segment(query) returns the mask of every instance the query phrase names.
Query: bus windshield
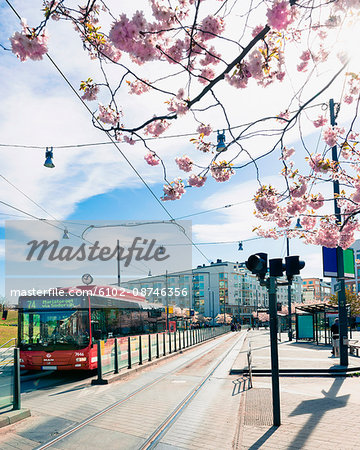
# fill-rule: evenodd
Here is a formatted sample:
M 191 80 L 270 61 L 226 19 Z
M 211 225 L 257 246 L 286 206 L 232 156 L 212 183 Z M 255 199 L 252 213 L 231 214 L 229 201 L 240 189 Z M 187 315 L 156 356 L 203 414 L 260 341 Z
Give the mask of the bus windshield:
M 66 310 L 44 311 L 32 311 L 26 312 L 22 312 L 20 334 L 20 348 L 23 350 L 42 350 L 49 351 L 65 349 L 75 349 L 84 348 L 89 345 L 89 312 L 86 310 Z

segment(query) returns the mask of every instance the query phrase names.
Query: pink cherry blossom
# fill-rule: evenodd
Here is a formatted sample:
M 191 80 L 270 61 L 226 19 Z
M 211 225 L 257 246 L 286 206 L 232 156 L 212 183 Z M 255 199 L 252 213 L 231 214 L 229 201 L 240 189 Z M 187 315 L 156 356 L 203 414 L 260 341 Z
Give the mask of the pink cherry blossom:
M 329 127 L 324 130 L 323 135 L 323 139 L 329 147 L 331 147 L 335 146 L 337 142 L 337 138 L 339 134 L 343 134 L 344 133 L 344 129 L 337 127 Z
M 103 122 L 103 123 L 110 124 L 115 127 L 118 123 L 120 119 L 120 115 L 114 110 L 110 107 L 111 106 L 106 107 L 101 104 L 99 104 L 99 117 L 98 115 L 99 120 Z
M 36 35 L 34 30 L 30 30 L 27 26 L 25 18 L 21 22 L 23 30 L 20 32 L 15 32 L 10 39 L 12 52 L 22 61 L 26 61 L 28 59 L 35 60 L 42 60 L 44 55 L 46 54 L 48 50 L 47 46 L 48 36 L 46 29 L 40 35 Z
M 80 97 L 84 100 L 91 101 L 96 100 L 98 92 L 99 92 L 99 87 L 95 84 L 91 82 L 93 81 L 90 77 L 86 82 L 82 82 L 79 89 L 84 91 L 83 95 Z
M 265 214 L 273 214 L 278 207 L 278 202 L 277 193 L 271 186 L 267 187 L 268 186 L 261 186 L 256 193 L 254 199 L 256 208 L 260 213 Z
M 144 157 L 145 160 L 149 165 L 154 166 L 158 165 L 160 163 L 160 159 L 156 157 L 155 153 L 149 152 Z
M 132 83 L 128 82 L 130 89 L 129 93 L 132 94 L 140 95 L 150 90 L 150 85 L 148 84 L 148 80 L 143 80 L 147 82 L 146 83 L 142 81 L 138 80 L 137 80 L 133 82 Z
M 193 187 L 201 187 L 204 185 L 207 178 L 206 177 L 198 176 L 194 174 L 191 174 L 188 180 L 188 184 Z
M 320 115 L 314 122 L 313 120 L 313 125 L 317 128 L 324 126 L 327 122 L 328 121 L 327 118 L 326 118 L 322 115 Z
M 327 159 L 325 160 L 321 154 L 316 154 L 311 156 L 308 160 L 310 167 L 317 173 L 326 173 L 330 170 L 331 166 L 331 162 Z
M 307 205 L 305 200 L 301 198 L 295 198 L 288 202 L 287 207 L 287 212 L 291 215 L 293 216 L 297 214 L 301 213 L 305 211 Z
M 315 227 L 316 223 L 316 217 L 308 215 L 301 217 L 300 223 L 303 229 L 307 231 L 311 230 Z
M 185 187 L 181 179 L 179 178 L 168 184 L 164 185 L 163 190 L 164 192 L 164 196 L 160 198 L 162 201 L 175 200 L 180 199 L 181 197 L 185 192 Z
M 219 35 L 223 32 L 225 27 L 223 19 L 209 15 L 205 18 L 203 20 L 200 26 L 200 30 L 199 34 L 202 39 L 203 40 L 207 40 L 212 39 Z
M 288 148 L 284 147 L 282 150 L 282 155 L 280 159 L 285 160 L 289 159 L 295 152 L 295 149 L 293 148 Z
M 200 62 L 201 65 L 206 66 L 211 64 L 215 65 L 219 63 L 220 62 L 221 54 L 217 52 L 216 51 L 214 46 L 211 46 L 209 50 L 206 51 L 205 56 Z
M 199 125 L 196 131 L 200 134 L 203 134 L 205 136 L 209 136 L 213 130 L 211 126 L 209 125 L 202 124 L 200 125 Z
M 175 160 L 180 170 L 182 170 L 186 172 L 190 172 L 191 171 L 193 166 L 193 162 L 191 160 L 188 156 L 184 155 L 181 159 L 180 157 L 175 158 Z
M 210 170 L 212 177 L 218 182 L 223 182 L 228 181 L 235 172 L 234 171 L 229 165 L 226 161 L 224 161 L 217 163 L 218 162 L 213 162 L 211 167 Z
M 211 79 L 215 78 L 215 74 L 214 70 L 208 67 L 207 67 L 202 70 L 200 75 L 198 79 L 199 82 L 205 85 L 207 85 Z
M 307 185 L 305 181 L 301 179 L 300 183 L 296 183 L 293 187 L 290 188 L 290 193 L 292 197 L 299 198 L 303 196 L 306 192 L 307 188 Z
M 289 6 L 289 1 L 285 0 L 277 0 L 273 2 L 273 6 L 267 10 L 268 25 L 279 31 L 285 29 L 293 22 L 294 18 L 294 9 Z
M 310 207 L 315 210 L 320 209 L 324 204 L 324 198 L 322 194 L 321 193 L 314 195 L 312 193 L 311 197 L 308 202 Z
M 133 138 L 126 135 L 125 135 L 123 139 L 124 141 L 125 142 L 129 144 L 130 145 L 134 145 L 136 142 Z
M 340 234 L 338 226 L 334 223 L 327 220 L 321 220 L 320 225 L 317 231 L 317 235 L 315 236 L 314 243 L 318 245 L 324 246 L 328 248 L 334 248 L 338 246 Z
M 146 134 L 151 134 L 154 136 L 158 136 L 166 131 L 166 129 L 170 126 L 169 122 L 163 119 L 164 120 L 157 120 L 153 122 L 146 126 L 145 131 Z

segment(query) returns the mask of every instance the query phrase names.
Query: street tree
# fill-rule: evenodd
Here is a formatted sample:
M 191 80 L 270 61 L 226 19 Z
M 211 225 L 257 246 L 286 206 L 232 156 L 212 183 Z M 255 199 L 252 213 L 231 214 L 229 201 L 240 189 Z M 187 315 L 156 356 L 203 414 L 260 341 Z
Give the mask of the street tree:
M 360 4 L 359 0 L 272 0 L 255 2 L 251 0 L 139 0 L 127 3 L 96 0 L 88 0 L 82 7 L 70 0 L 45 0 L 44 5 L 44 19 L 36 26 L 29 26 L 24 19 L 21 28 L 10 37 L 12 51 L 21 61 L 42 59 L 52 47 L 47 30 L 50 21 L 63 21 L 69 23 L 69 33 L 75 30 L 84 49 L 91 59 L 98 62 L 100 71 L 79 82 L 81 101 L 88 102 L 94 126 L 102 130 L 115 142 L 131 146 L 138 144 L 142 145 L 146 162 L 155 168 L 164 181 L 162 201 L 179 200 L 191 188 L 205 188 L 209 176 L 219 183 L 226 182 L 246 167 L 253 165 L 260 188 L 254 193 L 255 215 L 270 224 L 268 228 L 259 227 L 255 230 L 262 236 L 276 238 L 282 235 L 302 238 L 306 243 L 346 248 L 352 244 L 359 225 L 357 216 L 360 210 L 359 137 L 356 127 L 360 96 L 360 73 L 352 64 L 358 60 L 354 43 L 359 19 Z M 158 139 L 168 135 L 175 122 L 183 123 L 187 130 L 198 133 L 191 140 L 194 147 L 190 155 L 177 155 L 173 163 L 187 179 L 180 175 L 174 179 L 169 179 L 169 164 L 157 150 Z M 259 161 L 276 152 L 282 166 L 282 182 L 277 186 L 262 184 Z M 270 114 L 262 112 L 261 100 L 246 123 L 237 124 L 233 105 L 250 110 L 250 105 L 275 90 L 279 94 Z M 343 111 L 345 123 L 341 126 L 330 124 L 326 98 L 330 88 L 336 85 L 341 87 L 335 107 L 335 120 Z M 320 139 L 315 150 L 307 145 L 305 135 L 318 132 Z M 326 208 L 335 200 L 341 209 L 341 221 Z M 140 114 L 128 115 L 126 107 L 130 96 Z M 336 180 L 341 186 L 339 194 L 333 194 L 325 187 Z M 330 160 L 329 153 L 337 145 L 339 162 Z M 299 219 L 302 229 L 292 229 L 293 218 Z M 214 143 L 214 133 L 222 122 L 223 133 L 219 132 Z M 151 104 L 151 115 L 144 106 Z M 251 92 L 251 97 L 246 99 L 246 92 Z
M 346 304 L 351 306 L 350 307 L 350 313 L 352 317 L 357 316 L 355 315 L 360 315 L 360 298 L 359 294 L 356 293 L 349 289 L 346 289 Z M 337 294 L 333 294 L 330 298 L 329 303 L 332 305 L 337 306 L 338 304 Z

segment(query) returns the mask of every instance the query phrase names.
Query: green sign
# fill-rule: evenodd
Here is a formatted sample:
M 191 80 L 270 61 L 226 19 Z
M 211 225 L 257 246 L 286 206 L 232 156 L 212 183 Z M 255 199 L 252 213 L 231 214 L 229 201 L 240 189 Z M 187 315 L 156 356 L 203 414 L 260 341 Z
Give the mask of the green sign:
M 311 315 L 297 315 L 297 339 L 314 339 L 314 333 L 313 316 Z
M 344 276 L 348 278 L 355 278 L 355 274 L 354 255 L 354 250 L 351 248 L 349 248 L 343 251 L 344 265 Z
M 65 297 L 61 298 L 19 298 L 19 307 L 26 309 L 69 309 L 76 308 L 85 307 L 84 299 L 80 298 L 72 297 Z

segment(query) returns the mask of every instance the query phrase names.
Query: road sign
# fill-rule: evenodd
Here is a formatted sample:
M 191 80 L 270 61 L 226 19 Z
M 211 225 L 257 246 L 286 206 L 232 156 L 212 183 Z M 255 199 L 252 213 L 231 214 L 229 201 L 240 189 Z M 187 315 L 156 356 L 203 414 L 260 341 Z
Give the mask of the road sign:
M 338 277 L 337 262 L 337 258 L 336 254 L 337 250 L 336 248 L 330 248 L 322 247 L 323 265 L 323 271 L 324 277 Z M 344 278 L 355 278 L 354 253 L 353 249 L 350 248 L 343 251 L 344 265 Z
M 341 290 L 341 283 L 336 283 L 334 286 L 334 292 L 340 292 Z

